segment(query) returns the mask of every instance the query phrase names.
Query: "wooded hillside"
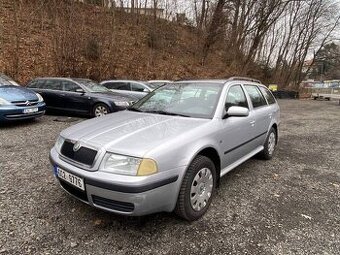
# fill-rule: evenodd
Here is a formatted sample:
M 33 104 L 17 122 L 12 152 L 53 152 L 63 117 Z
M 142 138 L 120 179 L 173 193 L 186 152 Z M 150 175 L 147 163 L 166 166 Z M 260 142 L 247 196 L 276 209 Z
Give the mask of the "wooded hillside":
M 127 1 L 111 1 L 108 8 L 108 1 L 40 0 L 0 0 L 0 72 L 4 72 L 23 83 L 38 76 L 58 76 L 89 77 L 96 80 L 111 78 L 125 78 L 141 80 L 151 79 L 223 78 L 232 75 L 247 75 L 269 82 L 277 83 L 284 87 L 290 85 L 295 87 L 304 76 L 302 72 L 304 61 L 311 54 L 317 54 L 324 44 L 330 41 L 338 25 L 338 7 L 334 0 L 293 1 L 269 0 L 199 0 L 187 1 L 186 8 L 192 8 L 192 17 L 179 20 L 174 18 L 181 9 L 174 9 L 178 4 L 177 0 Z M 143 6 L 156 9 L 165 8 L 166 17 L 160 19 L 158 15 L 142 15 L 140 11 Z M 130 13 L 125 12 L 127 7 Z

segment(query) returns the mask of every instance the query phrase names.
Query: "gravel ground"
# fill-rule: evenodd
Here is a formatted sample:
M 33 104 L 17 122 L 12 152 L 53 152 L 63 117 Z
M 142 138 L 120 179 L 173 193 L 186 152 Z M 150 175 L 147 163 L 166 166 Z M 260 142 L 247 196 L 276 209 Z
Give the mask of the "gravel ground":
M 188 223 L 171 214 L 163 213 L 153 215 L 140 219 L 119 216 L 101 211 L 83 204 L 64 193 L 53 178 L 48 158 L 48 153 L 60 131 L 80 120 L 45 116 L 39 120 L 9 125 L 0 128 L 0 254 L 249 254 L 339 254 L 340 247 L 340 107 L 337 102 L 281 100 L 282 120 L 279 147 L 275 158 L 270 161 L 252 159 L 228 174 L 222 180 L 221 185 L 206 216 L 197 222 Z

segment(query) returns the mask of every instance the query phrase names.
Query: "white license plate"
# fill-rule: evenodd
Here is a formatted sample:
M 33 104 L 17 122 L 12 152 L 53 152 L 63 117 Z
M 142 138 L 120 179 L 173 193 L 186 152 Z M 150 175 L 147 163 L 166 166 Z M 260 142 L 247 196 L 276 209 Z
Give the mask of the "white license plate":
M 84 191 L 85 189 L 84 185 L 84 181 L 83 179 L 76 176 L 64 170 L 57 167 L 57 176 L 61 179 Z
M 38 112 L 38 108 L 28 108 L 30 109 L 25 109 L 24 108 L 23 113 L 27 114 L 30 113 L 34 113 Z

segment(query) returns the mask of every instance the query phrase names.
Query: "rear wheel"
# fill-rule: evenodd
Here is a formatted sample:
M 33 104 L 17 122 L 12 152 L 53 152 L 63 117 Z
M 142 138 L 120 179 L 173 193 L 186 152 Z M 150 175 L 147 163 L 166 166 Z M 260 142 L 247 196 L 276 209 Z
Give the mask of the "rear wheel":
M 204 215 L 208 209 L 211 203 L 212 197 L 214 193 L 216 181 L 216 171 L 214 163 L 207 157 L 199 155 L 193 161 L 189 167 L 184 177 L 181 187 L 175 210 L 178 215 L 184 218 L 189 221 L 193 221 L 198 219 Z
M 110 110 L 109 108 L 106 104 L 100 103 L 98 104 L 96 104 L 93 109 L 93 116 L 96 117 L 100 117 L 108 114 L 109 112 L 110 114 Z
M 260 154 L 263 159 L 270 160 L 273 156 L 274 155 L 277 143 L 277 133 L 275 129 L 275 128 L 272 127 L 269 132 L 264 145 L 264 149 Z

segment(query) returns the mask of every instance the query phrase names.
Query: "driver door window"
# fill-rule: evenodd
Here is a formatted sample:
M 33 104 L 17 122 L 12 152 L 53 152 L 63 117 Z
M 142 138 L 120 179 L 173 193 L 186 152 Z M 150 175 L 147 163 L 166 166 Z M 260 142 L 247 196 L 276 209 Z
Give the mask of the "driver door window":
M 82 89 L 76 84 L 71 82 L 65 81 L 63 82 L 62 82 L 64 87 L 64 91 L 71 92 L 76 92 L 77 89 Z
M 132 90 L 130 88 L 130 84 L 126 82 L 113 82 L 115 83 L 110 83 L 107 85 L 105 85 L 107 88 L 117 90 L 121 90 L 128 91 Z
M 140 84 L 135 83 L 131 83 L 131 90 L 134 92 L 144 92 L 144 91 L 146 88 Z
M 235 85 L 231 87 L 230 88 L 228 92 L 225 105 L 226 111 L 232 106 L 236 106 L 248 108 L 248 103 L 244 92 L 241 86 L 242 85 Z

